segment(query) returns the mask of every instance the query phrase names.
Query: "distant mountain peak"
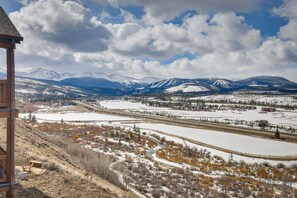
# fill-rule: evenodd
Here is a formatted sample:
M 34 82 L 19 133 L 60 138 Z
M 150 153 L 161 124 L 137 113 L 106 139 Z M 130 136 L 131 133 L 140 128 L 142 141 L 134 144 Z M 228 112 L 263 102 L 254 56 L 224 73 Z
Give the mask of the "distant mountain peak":
M 68 73 L 61 73 L 54 71 L 42 68 L 37 68 L 33 69 L 28 72 L 17 72 L 17 76 L 24 77 L 26 77 L 36 79 L 51 80 L 60 81 L 69 78 L 79 78 L 88 77 L 92 78 L 109 80 L 109 81 L 121 83 L 129 85 L 138 84 L 147 84 L 158 81 L 162 80 L 161 78 L 151 77 L 147 77 L 139 79 L 134 78 L 119 74 L 107 74 L 103 72 L 98 71 L 92 72 L 86 72 L 82 74 Z
M 76 74 L 66 73 L 59 73 L 55 71 L 50 70 L 42 68 L 35 68 L 37 69 L 33 69 L 28 72 L 17 72 L 16 75 L 18 76 L 31 78 L 35 79 L 52 80 L 61 80 L 72 77 Z
M 239 80 L 232 80 L 219 77 L 190 79 L 182 78 L 178 78 L 162 79 L 154 77 L 147 77 L 139 79 L 119 74 L 108 74 L 99 71 L 93 72 L 86 72 L 82 74 L 62 73 L 41 68 L 37 68 L 27 72 L 17 72 L 17 77 L 22 77 L 29 78 L 33 80 L 39 80 L 44 84 L 50 83 L 62 85 L 68 85 L 82 89 L 92 89 L 92 93 L 98 92 L 99 88 L 102 93 L 111 88 L 114 92 L 112 93 L 123 94 L 152 94 L 156 93 L 160 94 L 164 93 L 168 94 L 183 93 L 188 93 L 192 94 L 201 92 L 216 93 L 222 93 L 235 91 L 270 92 L 268 91 L 279 92 L 297 92 L 297 84 L 279 76 L 257 76 Z M 0 75 L 5 77 L 6 71 L 4 70 L 0 70 Z M 54 82 L 45 81 L 43 80 L 50 80 Z

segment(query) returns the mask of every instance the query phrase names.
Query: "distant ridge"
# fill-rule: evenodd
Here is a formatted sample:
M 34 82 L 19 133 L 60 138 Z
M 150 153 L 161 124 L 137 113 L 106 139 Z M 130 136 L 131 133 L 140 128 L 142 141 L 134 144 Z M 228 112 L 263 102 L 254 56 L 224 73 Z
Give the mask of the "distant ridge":
M 242 92 L 266 92 L 297 93 L 297 83 L 288 80 L 282 77 L 274 76 L 259 76 L 238 80 L 232 80 L 220 77 L 202 78 L 191 79 L 181 78 L 175 78 L 160 80 L 160 78 L 150 77 L 139 79 L 117 74 L 107 74 L 100 72 L 87 72 L 82 75 L 66 73 L 60 73 L 40 68 L 38 68 L 27 73 L 23 72 L 17 73 L 17 87 L 21 92 L 23 94 L 40 94 L 73 95 L 73 93 L 84 95 L 120 96 L 123 95 L 133 95 L 168 94 L 182 94 L 187 95 L 219 93 L 233 92 L 237 91 Z M 5 75 L 5 70 L 1 70 L 0 75 Z M 44 92 L 41 90 L 47 90 Z
M 86 72 L 82 74 L 72 73 L 61 73 L 41 68 L 37 68 L 32 70 L 28 72 L 17 72 L 16 76 L 22 77 L 26 77 L 36 79 L 51 80 L 60 81 L 69 78 L 76 78 L 87 77 L 101 79 L 105 79 L 110 81 L 122 83 L 126 84 L 145 83 L 151 83 L 162 80 L 161 78 L 153 77 L 147 77 L 139 79 L 134 78 L 118 74 L 108 74 L 101 72 Z

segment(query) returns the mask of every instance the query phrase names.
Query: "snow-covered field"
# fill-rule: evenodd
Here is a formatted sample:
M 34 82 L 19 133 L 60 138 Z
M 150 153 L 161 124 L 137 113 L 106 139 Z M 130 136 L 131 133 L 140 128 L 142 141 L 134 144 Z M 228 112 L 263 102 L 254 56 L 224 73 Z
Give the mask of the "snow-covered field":
M 145 132 L 148 134 L 156 134 L 162 137 L 165 137 L 167 141 L 168 140 L 185 145 L 186 145 L 192 148 L 192 147 L 196 148 L 195 147 L 199 150 L 206 150 L 211 153 L 212 156 L 217 155 L 221 157 L 225 160 L 228 161 L 230 158 L 230 153 L 225 152 L 202 146 L 186 141 L 183 140 L 179 138 L 165 135 L 158 133 L 157 131 L 145 129 L 140 130 L 143 132 Z M 277 165 L 278 163 L 282 163 L 288 166 L 289 166 L 293 164 L 297 164 L 297 161 L 281 161 L 269 160 L 258 158 L 247 157 L 239 155 L 233 154 L 232 157 L 232 159 L 238 162 L 242 160 L 246 162 L 247 163 L 260 163 L 267 162 L 272 165 Z
M 154 107 L 148 106 L 144 104 L 131 102 L 127 101 L 117 100 L 110 100 L 106 101 L 101 101 L 100 104 L 103 107 L 111 109 L 118 109 L 134 111 L 162 112 L 163 113 L 174 115 L 184 118 L 189 119 L 206 119 L 209 121 L 214 121 L 216 120 L 221 122 L 228 119 L 234 121 L 239 120 L 251 121 L 262 120 L 266 120 L 272 124 L 281 126 L 297 128 L 297 111 L 293 111 L 279 110 L 275 112 L 269 112 L 265 114 L 261 113 L 261 106 L 254 110 L 240 111 L 225 110 L 215 111 L 196 111 L 178 110 L 168 109 L 170 108 Z
M 193 100 L 197 100 L 212 101 L 220 101 L 222 100 L 230 102 L 236 102 L 234 103 L 240 102 L 244 103 L 245 102 L 251 102 L 252 100 L 256 102 L 262 102 L 270 104 L 283 105 L 291 105 L 289 106 L 297 105 L 297 101 L 296 94 L 294 98 L 294 96 L 276 96 L 270 95 L 272 96 L 266 95 L 259 95 L 251 94 L 247 95 L 239 94 L 228 94 L 224 95 L 213 95 L 190 98 Z
M 128 101 L 118 100 L 103 100 L 105 101 L 100 101 L 100 105 L 103 107 L 110 109 L 116 109 L 139 110 L 148 110 L 153 109 L 151 110 L 156 110 L 161 109 L 156 107 L 151 107 L 141 103 L 137 103 Z M 166 110 L 168 109 L 166 108 L 160 108 Z
M 297 144 L 258 138 L 252 137 L 228 133 L 199 129 L 176 126 L 164 124 L 154 123 L 136 123 L 137 127 L 139 127 L 143 129 L 147 129 L 155 131 L 162 131 L 168 133 L 177 135 L 220 147 L 241 152 L 264 155 L 297 155 Z M 127 117 L 114 116 L 110 115 L 94 113 L 88 113 L 70 112 L 68 113 L 48 113 L 34 114 L 39 122 L 50 121 L 61 121 L 62 118 L 64 122 L 70 121 L 124 121 L 135 120 L 135 119 Z M 20 117 L 28 117 L 28 114 L 20 114 Z M 128 126 L 132 126 L 135 124 L 123 124 Z
M 191 128 L 169 125 L 165 124 L 151 123 L 138 123 L 136 126 L 142 129 L 146 129 L 156 131 L 160 131 L 199 141 L 208 144 L 217 146 L 223 148 L 241 152 L 246 153 L 262 155 L 277 155 L 281 156 L 290 155 L 297 155 L 297 144 L 285 142 L 259 138 L 241 135 L 208 130 Z
M 63 118 L 63 121 L 67 122 L 68 121 L 117 121 L 132 120 L 136 120 L 131 118 L 126 117 L 114 116 L 105 114 L 93 113 L 70 112 L 64 113 L 64 112 L 62 113 L 33 113 L 32 116 L 35 115 L 38 122 L 51 121 L 61 121 Z M 27 117 L 28 119 L 29 114 L 19 114 L 19 117 L 22 118 Z
M 135 125 L 148 133 L 155 133 L 159 135 L 157 131 L 160 131 L 188 138 L 219 147 L 245 153 L 265 155 L 277 155 L 282 156 L 293 155 L 297 155 L 297 144 L 258 138 L 234 134 L 207 130 L 184 127 L 163 124 L 155 123 L 146 123 L 139 120 L 135 123 Z M 134 119 L 127 117 L 115 116 L 90 112 L 86 113 L 82 112 L 64 112 L 62 113 L 33 113 L 36 117 L 38 122 L 43 122 L 47 121 L 52 122 L 60 122 L 63 118 L 63 122 L 72 121 L 84 122 L 91 121 L 95 124 L 101 125 L 102 124 L 107 124 L 115 126 L 128 127 L 134 127 Z M 279 161 L 256 159 L 234 155 L 234 160 L 243 160 L 250 163 L 267 161 L 272 164 L 277 164 Z M 199 149 L 206 149 L 214 155 L 219 155 L 227 160 L 230 154 L 200 146 L 189 142 L 188 145 L 197 147 Z M 167 140 L 172 140 L 177 142 L 184 143 L 181 139 L 169 136 L 165 136 Z M 28 117 L 28 114 L 20 114 L 19 117 Z M 284 162 L 286 165 L 297 162 Z M 127 121 L 133 122 L 128 125 Z

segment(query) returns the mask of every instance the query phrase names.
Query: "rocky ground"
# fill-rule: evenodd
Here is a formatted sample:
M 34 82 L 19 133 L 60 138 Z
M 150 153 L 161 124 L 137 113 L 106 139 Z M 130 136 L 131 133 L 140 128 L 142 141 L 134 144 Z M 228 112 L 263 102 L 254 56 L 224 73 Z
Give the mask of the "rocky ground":
M 43 166 L 46 168 L 46 172 L 42 175 L 38 176 L 30 174 L 28 180 L 22 180 L 16 178 L 17 183 L 19 184 L 16 189 L 16 193 L 17 197 L 28 197 L 32 198 L 49 197 L 134 197 L 131 193 L 127 192 L 120 188 L 115 186 L 109 182 L 93 174 L 86 171 L 79 162 L 75 160 L 72 156 L 67 153 L 63 147 L 63 141 L 56 137 L 48 135 L 40 131 L 36 130 L 19 120 L 16 123 L 16 166 L 28 165 L 30 160 L 37 160 L 43 162 Z M 6 124 L 4 118 L 0 122 L 0 144 L 2 148 L 6 148 Z M 5 193 L 0 194 L 0 198 L 5 197 Z

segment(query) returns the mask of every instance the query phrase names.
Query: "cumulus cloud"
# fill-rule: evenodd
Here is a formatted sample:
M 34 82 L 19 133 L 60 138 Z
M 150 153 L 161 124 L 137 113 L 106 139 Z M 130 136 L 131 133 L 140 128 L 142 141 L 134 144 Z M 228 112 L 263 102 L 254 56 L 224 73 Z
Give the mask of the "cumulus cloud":
M 167 0 L 161 1 L 129 0 L 96 0 L 99 4 L 105 5 L 109 4 L 119 8 L 122 21 L 118 24 L 108 23 L 109 13 L 105 12 L 95 15 L 79 1 L 61 0 L 27 0 L 19 11 L 10 14 L 10 16 L 25 39 L 23 43 L 18 47 L 17 57 L 21 65 L 25 67 L 44 67 L 77 72 L 98 70 L 102 72 L 124 74 L 135 77 L 155 76 L 164 78 L 179 77 L 191 78 L 212 76 L 237 77 L 245 77 L 255 75 L 284 75 L 296 81 L 297 59 L 296 12 L 294 12 L 297 0 L 286 0 L 282 6 L 274 9 L 273 13 L 288 19 L 289 23 L 280 28 L 280 32 L 274 37 L 263 37 L 260 31 L 245 23 L 245 18 L 233 11 L 248 11 L 253 9 L 259 0 L 245 1 L 236 1 L 232 0 L 213 1 L 192 0 L 184 1 L 171 1 Z M 145 14 L 142 19 L 138 19 L 131 13 L 121 6 L 134 5 L 143 7 Z M 179 25 L 165 22 L 177 16 L 188 9 L 194 10 L 198 13 L 185 17 Z M 191 54 L 191 58 L 182 55 Z
M 14 22 L 18 29 L 27 40 L 21 47 L 21 49 L 24 53 L 37 55 L 58 58 L 63 55 L 67 51 L 100 51 L 108 49 L 108 40 L 110 37 L 110 33 L 104 26 L 100 25 L 94 27 L 90 21 L 89 10 L 85 8 L 79 3 L 72 1 L 53 0 L 49 1 L 45 0 L 41 0 L 32 2 L 28 5 L 22 8 L 17 12 L 11 13 L 10 16 Z
M 280 28 L 279 35 L 281 38 L 286 39 L 291 39 L 297 42 L 297 11 L 296 13 L 297 7 L 297 0 L 286 0 L 279 8 L 275 8 L 271 11 L 275 14 L 288 19 L 289 20 L 288 24 Z
M 154 24 L 173 19 L 175 17 L 181 13 L 188 10 L 194 10 L 198 12 L 198 13 L 202 13 L 232 11 L 248 12 L 256 8 L 260 0 L 210 0 L 207 1 L 203 0 L 185 0 L 181 1 L 163 0 L 162 1 L 156 0 L 149 0 L 151 1 L 143 0 L 92 0 L 95 2 L 102 4 L 109 4 L 115 7 L 122 6 L 133 5 L 142 6 L 147 14 L 144 16 L 144 20 L 149 24 Z
M 210 53 L 216 51 L 233 51 L 244 50 L 257 47 L 257 46 L 261 40 L 260 32 L 243 23 L 244 18 L 236 15 L 233 12 L 217 13 L 211 17 L 208 15 L 196 15 L 185 20 L 183 24 L 179 26 L 171 23 L 167 24 L 164 23 L 153 26 L 144 27 L 134 23 L 129 23 L 113 25 L 109 23 L 108 28 L 113 34 L 113 48 L 114 52 L 127 56 L 136 57 L 142 57 L 144 56 L 155 59 L 165 59 L 173 56 L 177 54 L 181 54 L 188 52 L 195 54 L 202 55 L 206 53 Z

